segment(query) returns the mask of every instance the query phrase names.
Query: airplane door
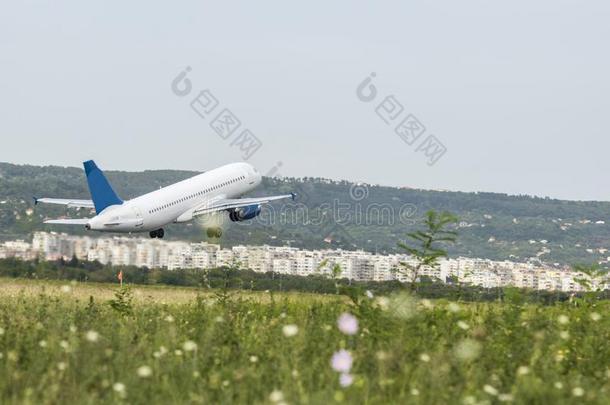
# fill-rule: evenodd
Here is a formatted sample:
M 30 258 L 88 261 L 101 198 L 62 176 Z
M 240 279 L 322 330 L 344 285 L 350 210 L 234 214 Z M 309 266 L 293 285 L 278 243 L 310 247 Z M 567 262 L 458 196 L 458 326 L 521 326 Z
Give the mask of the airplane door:
M 139 208 L 140 207 L 133 207 L 132 210 L 133 210 L 136 221 L 135 227 L 141 227 L 143 224 L 143 219 L 141 211 Z

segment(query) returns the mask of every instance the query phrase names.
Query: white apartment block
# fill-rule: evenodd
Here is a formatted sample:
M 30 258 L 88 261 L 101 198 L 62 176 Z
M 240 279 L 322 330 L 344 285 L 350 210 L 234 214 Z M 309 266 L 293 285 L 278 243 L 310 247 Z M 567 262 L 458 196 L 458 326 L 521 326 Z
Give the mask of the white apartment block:
M 205 269 L 226 266 L 236 266 L 259 272 L 273 272 L 281 274 L 305 276 L 314 275 L 332 276 L 332 268 L 338 265 L 341 271 L 338 277 L 361 281 L 381 281 L 396 280 L 406 282 L 427 277 L 442 282 L 457 282 L 487 288 L 510 286 L 541 290 L 582 291 L 583 287 L 576 280 L 587 276 L 567 269 L 551 267 L 540 264 L 467 258 L 442 259 L 439 266 L 434 268 L 422 267 L 415 272 L 417 261 L 405 254 L 379 255 L 361 251 L 325 250 L 305 250 L 289 247 L 257 246 L 235 246 L 231 248 L 222 248 L 218 245 L 204 243 L 189 243 L 143 238 L 109 237 L 94 238 L 56 233 L 36 232 L 31 243 L 21 240 L 0 243 L 0 258 L 15 257 L 24 260 L 42 259 L 47 261 L 76 257 L 80 260 L 97 261 L 104 264 L 123 265 L 152 268 L 181 269 Z M 610 280 L 591 280 L 594 289 L 610 289 Z

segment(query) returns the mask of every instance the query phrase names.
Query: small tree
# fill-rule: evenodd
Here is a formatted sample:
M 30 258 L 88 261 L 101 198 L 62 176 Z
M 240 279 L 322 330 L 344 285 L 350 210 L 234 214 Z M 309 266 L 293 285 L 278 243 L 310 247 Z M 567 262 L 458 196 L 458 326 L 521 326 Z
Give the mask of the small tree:
M 397 245 L 404 250 L 415 259 L 415 264 L 401 262 L 401 268 L 397 271 L 408 277 L 410 276 L 411 289 L 416 290 L 416 282 L 422 269 L 426 267 L 430 267 L 435 268 L 439 266 L 438 260 L 442 257 L 447 257 L 447 252 L 438 245 L 442 243 L 454 243 L 458 232 L 446 229 L 448 226 L 457 222 L 458 218 L 447 212 L 438 213 L 432 210 L 427 212 L 424 220 L 425 230 L 420 230 L 412 232 L 407 235 L 413 244 L 408 244 L 408 242 L 401 242 Z

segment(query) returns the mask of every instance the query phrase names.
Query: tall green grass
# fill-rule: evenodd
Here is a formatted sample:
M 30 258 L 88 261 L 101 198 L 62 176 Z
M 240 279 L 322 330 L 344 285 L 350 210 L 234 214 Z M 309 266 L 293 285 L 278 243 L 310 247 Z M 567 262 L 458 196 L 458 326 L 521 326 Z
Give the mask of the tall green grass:
M 427 403 L 610 403 L 610 320 L 608 303 L 585 300 L 548 306 L 524 304 L 516 297 L 505 303 L 457 303 L 421 300 L 406 294 L 370 298 L 364 294 L 354 295 L 352 300 L 337 296 L 246 294 L 224 292 L 202 295 L 185 303 L 160 303 L 158 299 L 131 299 L 129 292 L 110 301 L 87 300 L 75 296 L 74 286 L 59 294 L 22 293 L 0 298 L 0 403 L 223 403 Z M 340 349 L 346 349 L 353 359 L 351 386 L 340 386 L 340 375 L 331 366 L 331 356 Z M 336 324 L 340 315 L 347 312 L 358 318 L 358 332 L 352 336 L 341 333 Z

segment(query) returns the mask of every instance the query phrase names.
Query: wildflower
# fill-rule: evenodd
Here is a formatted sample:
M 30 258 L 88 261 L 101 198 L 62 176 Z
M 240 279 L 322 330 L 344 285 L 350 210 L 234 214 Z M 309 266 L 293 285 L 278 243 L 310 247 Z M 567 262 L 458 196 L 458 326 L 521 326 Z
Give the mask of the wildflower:
M 197 350 L 197 345 L 194 341 L 188 340 L 184 342 L 182 348 L 183 346 L 184 351 L 189 352 Z
M 377 360 L 382 361 L 384 361 L 388 359 L 389 357 L 388 353 L 384 351 L 377 351 L 375 355 L 376 355 Z
M 564 325 L 569 323 L 569 317 L 567 315 L 563 314 L 560 314 L 557 319 L 559 323 L 560 324 Z
M 481 349 L 481 345 L 477 342 L 471 339 L 464 339 L 457 344 L 454 350 L 455 356 L 460 360 L 465 361 L 469 361 L 475 359 L 479 354 Z
M 376 301 L 379 306 L 382 310 L 387 310 L 389 307 L 390 302 L 388 298 L 386 297 L 378 297 Z
M 498 395 L 498 400 L 501 402 L 510 402 L 514 401 L 514 398 L 512 394 L 507 393 L 503 393 Z
M 76 333 L 77 331 L 77 329 L 75 325 L 70 325 L 69 329 L 71 333 Z
M 178 356 L 182 356 L 183 354 L 182 350 L 178 349 L 177 348 L 174 352 L 175 355 Z
M 272 403 L 278 403 L 283 401 L 284 400 L 284 396 L 282 392 L 278 390 L 274 390 L 270 393 L 269 398 Z
M 417 388 L 412 388 L 410 391 L 411 395 L 413 396 L 417 396 L 421 393 L 420 392 Z
M 254 355 L 251 355 L 249 359 L 251 363 L 257 363 L 258 361 L 258 357 Z
M 525 366 L 519 366 L 517 370 L 517 375 L 519 375 L 520 376 L 529 374 L 530 370 L 529 367 Z
M 348 387 L 352 385 L 353 381 L 353 377 L 351 374 L 347 373 L 341 373 L 340 377 L 339 378 L 339 383 L 341 386 L 342 387 Z
M 124 384 L 120 382 L 115 382 L 112 387 L 114 391 L 120 394 L 122 394 L 124 393 L 126 388 Z
M 331 325 L 325 324 L 323 327 L 323 328 L 325 331 L 329 331 L 333 328 L 332 327 Z
M 457 322 L 457 325 L 460 329 L 467 330 L 469 329 L 469 325 L 465 322 L 461 320 Z
M 565 340 L 569 339 L 570 335 L 568 331 L 561 331 L 560 333 L 560 337 Z
M 63 371 L 67 368 L 67 364 L 64 362 L 59 362 L 57 365 L 58 370 Z
M 215 318 L 215 322 L 217 323 L 221 323 L 224 322 L 224 318 L 223 317 L 219 315 L 220 316 L 216 316 Z
M 85 336 L 87 341 L 94 343 L 98 341 L 99 339 L 99 333 L 93 330 L 90 330 L 86 332 Z
M 431 360 L 430 356 L 426 353 L 422 353 L 419 357 L 421 361 L 426 363 L 430 361 Z
M 193 378 L 198 378 L 200 377 L 200 373 L 198 371 L 194 371 L 192 374 Z
M 299 375 L 299 374 L 298 370 L 294 369 L 293 369 L 291 373 L 291 374 L 293 378 L 297 378 Z
M 287 313 L 284 312 L 280 313 L 279 317 L 282 319 L 285 319 L 287 315 L 285 314 Z
M 455 313 L 459 312 L 461 308 L 460 307 L 457 303 L 451 302 L 450 302 L 447 307 L 447 310 L 450 312 Z
M 348 313 L 342 313 L 338 319 L 337 324 L 338 327 L 341 332 L 347 335 L 355 335 L 358 331 L 358 321 L 356 317 Z
M 476 398 L 473 396 L 467 396 L 465 397 L 464 397 L 462 402 L 463 402 L 464 405 L 473 405 L 477 403 Z
M 557 389 L 562 389 L 563 387 L 563 383 L 558 381 L 554 383 L 554 387 Z
M 174 318 L 172 315 L 168 315 L 163 319 L 167 322 L 170 323 L 174 322 L 175 319 Z
M 144 365 L 137 369 L 137 375 L 141 378 L 147 378 L 151 376 L 152 375 L 152 371 L 151 367 Z
M 168 350 L 164 346 L 160 346 L 159 350 L 154 352 L 153 355 L 155 358 L 159 358 L 167 354 Z
M 581 397 L 583 396 L 585 392 L 583 388 L 579 387 L 574 387 L 572 390 L 572 395 L 576 397 Z
M 283 325 L 282 331 L 285 337 L 291 337 L 295 336 L 298 332 L 298 326 L 293 324 Z
M 4 335 L 5 333 L 5 329 L 1 327 L 0 328 L 0 336 Z
M 331 361 L 331 367 L 336 371 L 342 373 L 348 373 L 352 366 L 353 360 L 351 355 L 347 350 L 341 349 L 333 354 Z
M 223 386 L 225 387 L 229 386 L 230 382 L 228 380 L 224 380 L 222 383 Z
M 46 340 L 42 340 L 39 342 L 39 346 L 42 348 L 46 348 L 47 346 L 47 342 Z
M 488 384 L 486 384 L 485 386 L 484 384 L 483 390 L 488 394 L 493 396 L 497 396 L 498 394 L 498 390 L 492 386 Z
M 61 291 L 64 293 L 70 293 L 72 289 L 71 286 L 66 284 L 67 285 L 62 285 L 61 287 Z
M 366 290 L 365 295 L 366 293 L 366 295 L 369 299 L 373 299 L 374 298 L 374 294 L 369 290 Z
M 592 312 L 590 315 L 590 319 L 594 321 L 595 322 L 599 321 L 601 319 L 601 315 L 600 314 L 596 312 Z
M 69 348 L 69 344 L 66 340 L 62 340 L 61 342 L 60 340 L 60 347 L 67 351 Z

